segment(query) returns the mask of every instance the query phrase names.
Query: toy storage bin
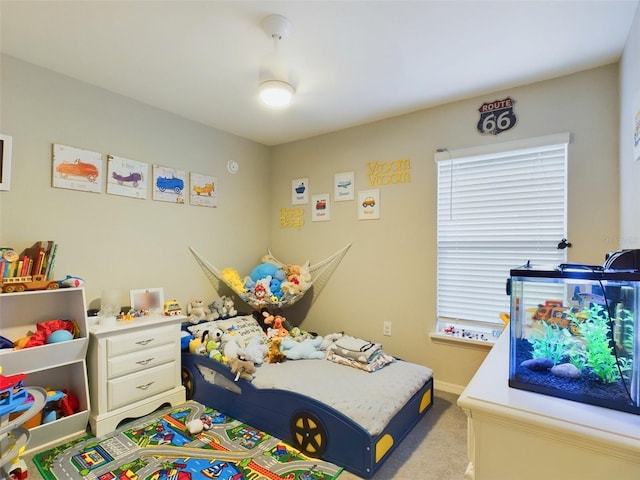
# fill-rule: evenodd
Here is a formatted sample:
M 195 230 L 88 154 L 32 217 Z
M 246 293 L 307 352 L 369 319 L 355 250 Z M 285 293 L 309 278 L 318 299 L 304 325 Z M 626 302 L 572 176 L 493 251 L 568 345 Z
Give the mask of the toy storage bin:
M 59 343 L 43 345 L 20 350 L 0 349 L 0 363 L 3 369 L 3 375 L 26 373 L 25 385 L 30 386 L 48 387 L 58 390 L 69 390 L 79 401 L 79 411 L 72 415 L 47 423 L 34 426 L 30 430 L 31 436 L 27 447 L 29 451 L 85 433 L 89 417 L 89 392 L 85 359 L 89 343 L 84 290 L 80 288 L 60 288 L 62 289 L 5 293 L 0 294 L 0 335 L 14 341 L 36 330 L 36 324 L 47 320 L 62 319 L 74 320 L 78 328 L 77 338 Z
M 509 386 L 516 388 L 632 413 L 640 414 L 640 336 L 638 316 L 640 305 L 640 274 L 636 271 L 614 271 L 596 267 L 575 267 L 539 268 L 524 267 L 510 271 L 511 305 Z
M 65 390 L 72 394 L 78 401 L 78 410 L 74 414 L 59 418 L 49 423 L 33 426 L 30 430 L 31 438 L 26 448 L 30 450 L 53 443 L 61 442 L 65 439 L 86 433 L 89 416 L 88 393 L 88 383 L 85 363 L 83 361 L 55 367 L 51 369 L 32 372 L 28 374 L 24 382 L 25 386 L 37 386 L 54 390 Z

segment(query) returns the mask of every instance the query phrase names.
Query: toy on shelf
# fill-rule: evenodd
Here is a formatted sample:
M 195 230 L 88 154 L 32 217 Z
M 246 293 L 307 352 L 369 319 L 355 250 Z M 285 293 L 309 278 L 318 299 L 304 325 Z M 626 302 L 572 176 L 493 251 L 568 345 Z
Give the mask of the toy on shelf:
M 0 478 L 22 479 L 27 478 L 27 467 L 25 462 L 20 458 L 30 438 L 30 432 L 22 425 L 40 412 L 44 407 L 47 401 L 47 393 L 40 387 L 24 387 L 23 382 L 26 374 L 18 374 L 4 377 L 0 366 Z M 22 414 L 10 420 L 11 414 L 22 410 Z
M 24 249 L 19 255 L 14 249 L 6 247 L 0 247 L 0 291 L 4 293 L 20 292 L 34 290 L 56 289 L 61 286 L 60 282 L 53 280 L 53 274 L 57 249 L 57 244 L 53 241 L 37 241 L 31 247 Z

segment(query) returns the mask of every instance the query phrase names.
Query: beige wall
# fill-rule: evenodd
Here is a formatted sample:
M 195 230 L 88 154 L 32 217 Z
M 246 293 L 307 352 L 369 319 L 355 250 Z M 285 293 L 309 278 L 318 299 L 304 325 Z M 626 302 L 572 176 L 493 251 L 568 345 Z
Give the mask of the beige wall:
M 640 161 L 634 160 L 633 147 L 634 117 L 640 110 L 640 7 L 638 7 L 620 64 L 620 192 L 620 215 L 621 219 L 620 232 L 620 247 L 625 248 L 640 248 Z
M 304 303 L 286 312 L 290 319 L 320 333 L 341 330 L 384 343 L 389 353 L 434 367 L 438 384 L 454 389 L 466 385 L 485 355 L 485 350 L 431 343 L 427 334 L 435 325 L 435 178 L 434 149 L 444 147 L 454 149 L 568 131 L 574 139 L 570 147 L 569 221 L 570 261 L 601 263 L 604 252 L 617 248 L 612 239 L 618 239 L 618 78 L 616 65 L 447 105 L 270 149 L 246 140 L 186 120 L 114 94 L 8 57 L 2 57 L 0 132 L 14 136 L 14 156 L 11 192 L 0 192 L 0 245 L 23 249 L 37 239 L 54 239 L 61 244 L 56 277 L 70 274 L 85 277 L 88 301 L 97 301 L 103 288 L 121 288 L 125 303 L 128 290 L 156 286 L 185 304 L 192 297 L 214 298 L 215 293 L 186 248 L 191 244 L 219 267 L 232 266 L 248 272 L 268 246 L 284 260 L 296 264 L 308 259 L 314 264 L 348 243 L 354 244 L 311 310 Z M 219 177 L 219 207 L 214 209 L 74 191 L 51 188 L 51 143 L 59 143 Z M 291 179 L 309 176 L 312 194 L 331 193 L 334 172 L 355 171 L 357 190 L 370 188 L 366 181 L 367 162 L 401 159 L 411 159 L 411 183 L 381 186 L 382 219 L 374 221 L 357 221 L 355 202 L 332 202 L 330 222 L 310 222 L 308 205 L 303 229 L 280 229 L 280 208 L 292 208 L 290 197 Z M 475 130 L 480 103 L 509 95 L 517 100 L 518 127 L 495 138 L 479 136 Z M 240 173 L 231 176 L 224 167 L 230 158 L 241 163 Z M 392 320 L 392 337 L 382 337 L 382 321 Z
M 436 170 L 433 151 L 442 147 L 455 149 L 569 131 L 573 135 L 569 150 L 568 237 L 573 244 L 568 257 L 573 262 L 602 263 L 606 252 L 617 248 L 618 226 L 618 87 L 617 64 L 577 74 L 437 107 L 363 126 L 272 148 L 271 244 L 282 255 L 295 262 L 310 257 L 312 264 L 348 242 L 353 246 L 311 310 L 294 312 L 306 317 L 303 327 L 309 330 L 323 332 L 345 329 L 355 335 L 381 342 L 390 353 L 434 368 L 436 381 L 448 387 L 465 386 L 485 356 L 486 350 L 437 344 L 427 334 L 435 328 L 436 220 Z M 331 222 L 311 222 L 309 205 L 305 209 L 305 225 L 301 230 L 280 228 L 276 212 L 281 208 L 293 208 L 290 199 L 291 179 L 309 177 L 311 194 L 332 193 L 333 174 L 353 170 L 356 176 L 356 191 L 372 188 L 367 181 L 367 162 L 384 162 L 402 158 L 411 159 L 411 183 L 381 186 L 381 220 L 358 221 L 355 201 L 331 203 Z M 476 130 L 480 104 L 507 96 L 514 98 L 519 122 L 515 128 L 496 137 L 479 135 Z M 383 321 L 392 321 L 392 337 L 382 336 Z
M 247 269 L 256 261 L 247 257 L 247 252 L 262 252 L 267 246 L 268 185 L 269 153 L 267 147 L 184 119 L 103 90 L 8 57 L 2 57 L 0 132 L 13 136 L 13 167 L 10 191 L 0 192 L 0 245 L 21 249 L 38 240 L 54 239 L 60 244 L 56 266 L 56 279 L 69 274 L 84 277 L 88 304 L 96 302 L 105 288 L 119 288 L 122 293 L 122 304 L 129 305 L 129 289 L 163 287 L 166 297 L 176 298 L 184 304 L 192 298 L 214 299 L 214 290 L 187 248 L 191 245 L 216 264 L 226 263 Z M 146 201 L 108 194 L 88 193 L 51 187 L 52 142 L 103 153 L 117 155 L 148 163 L 168 166 L 218 177 L 218 209 L 151 201 L 151 191 Z M 238 161 L 241 169 L 235 176 L 226 171 L 226 162 L 231 159 Z

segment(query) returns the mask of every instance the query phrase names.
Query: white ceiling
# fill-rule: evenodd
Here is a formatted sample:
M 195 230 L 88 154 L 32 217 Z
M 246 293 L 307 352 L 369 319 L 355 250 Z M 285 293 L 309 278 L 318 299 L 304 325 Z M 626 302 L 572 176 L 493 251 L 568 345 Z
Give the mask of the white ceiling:
M 635 0 L 439 1 L 430 0 L 396 1 L 150 1 L 140 0 L 0 1 L 1 52 L 228 132 L 268 145 L 279 144 L 441 104 L 603 65 L 618 61 L 639 2 Z M 273 49 L 273 42 L 261 28 L 262 18 L 273 13 L 286 16 L 294 27 L 288 38 L 280 42 L 280 52 L 288 64 L 297 91 L 292 105 L 287 110 L 269 111 L 257 99 L 258 70 Z

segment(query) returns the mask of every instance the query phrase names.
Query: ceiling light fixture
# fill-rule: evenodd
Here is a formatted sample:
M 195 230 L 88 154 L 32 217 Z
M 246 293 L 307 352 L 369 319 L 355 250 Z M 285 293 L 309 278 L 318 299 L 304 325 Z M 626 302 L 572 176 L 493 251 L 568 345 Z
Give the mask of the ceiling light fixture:
M 263 103 L 268 106 L 277 108 L 287 106 L 291 101 L 295 92 L 293 85 L 289 80 L 289 73 L 285 63 L 281 57 L 278 48 L 280 40 L 287 37 L 291 29 L 291 23 L 286 17 L 279 15 L 269 15 L 263 20 L 262 25 L 265 33 L 273 39 L 274 45 L 274 50 L 273 54 L 268 56 L 265 62 L 261 67 L 260 71 L 259 96 Z

